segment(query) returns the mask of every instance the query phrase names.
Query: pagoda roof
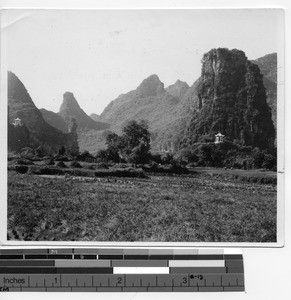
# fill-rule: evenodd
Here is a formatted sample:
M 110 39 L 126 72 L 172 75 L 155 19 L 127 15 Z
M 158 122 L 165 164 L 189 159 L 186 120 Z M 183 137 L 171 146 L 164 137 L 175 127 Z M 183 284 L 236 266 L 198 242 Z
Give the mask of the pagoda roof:
M 219 133 L 214 136 L 216 137 L 224 137 L 226 135 L 222 135 L 219 131 Z

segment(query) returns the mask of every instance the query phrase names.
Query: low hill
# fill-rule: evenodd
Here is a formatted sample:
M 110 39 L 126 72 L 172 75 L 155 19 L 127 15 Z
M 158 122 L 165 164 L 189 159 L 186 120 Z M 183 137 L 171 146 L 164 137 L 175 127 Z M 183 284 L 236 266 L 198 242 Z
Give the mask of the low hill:
M 65 133 L 69 132 L 68 131 L 68 125 L 58 113 L 55 113 L 51 111 L 45 110 L 47 109 L 42 108 L 40 111 L 43 117 L 47 123 L 56 128 L 60 130 Z

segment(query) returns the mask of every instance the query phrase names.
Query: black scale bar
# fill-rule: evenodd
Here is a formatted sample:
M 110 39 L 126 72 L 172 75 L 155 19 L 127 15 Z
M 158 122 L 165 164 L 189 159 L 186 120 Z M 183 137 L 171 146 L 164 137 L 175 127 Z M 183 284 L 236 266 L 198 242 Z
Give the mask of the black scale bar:
M 76 268 L 72 267 L 68 268 L 60 268 L 38 267 L 40 268 L 30 267 L 26 268 L 20 267 L 1 267 L 0 270 L 0 274 L 113 274 L 113 269 L 112 267 L 98 268 L 93 268 L 95 267 L 89 268 Z

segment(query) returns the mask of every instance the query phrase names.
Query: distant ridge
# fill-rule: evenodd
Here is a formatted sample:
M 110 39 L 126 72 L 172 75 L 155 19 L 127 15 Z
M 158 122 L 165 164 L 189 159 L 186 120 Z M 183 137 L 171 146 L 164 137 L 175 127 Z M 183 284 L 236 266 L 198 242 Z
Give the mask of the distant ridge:
M 65 133 L 69 132 L 68 131 L 68 125 L 58 113 L 56 113 L 47 110 L 43 108 L 39 110 L 41 112 L 43 117 L 47 123 L 56 128 L 60 130 Z

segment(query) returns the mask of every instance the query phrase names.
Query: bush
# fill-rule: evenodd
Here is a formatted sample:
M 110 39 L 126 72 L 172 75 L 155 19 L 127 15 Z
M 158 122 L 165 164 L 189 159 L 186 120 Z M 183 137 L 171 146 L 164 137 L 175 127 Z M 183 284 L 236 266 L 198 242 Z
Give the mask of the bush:
M 160 164 L 162 163 L 162 156 L 160 154 L 156 153 L 157 154 L 151 154 L 150 161 L 151 161 L 155 163 Z
M 82 167 L 77 161 L 73 161 L 70 163 L 70 167 L 75 168 L 82 168 Z
M 19 166 L 15 166 L 15 171 L 19 173 L 24 174 L 28 172 L 28 166 L 22 165 L 17 165 Z
M 35 164 L 31 161 L 26 159 L 19 159 L 15 160 L 15 163 L 18 165 L 33 165 Z
M 107 164 L 107 163 L 102 162 L 97 164 L 96 163 L 96 168 L 99 169 L 109 169 L 108 165 Z
M 57 167 L 62 168 L 67 168 L 66 164 L 62 161 L 59 161 L 56 165 Z
M 277 164 L 276 157 L 275 157 L 271 154 L 265 154 L 264 157 L 263 164 L 262 162 L 262 167 L 265 169 L 271 170 L 275 168 Z
M 135 170 L 128 168 L 130 169 L 121 169 L 97 171 L 95 172 L 95 176 L 98 177 L 133 177 L 144 178 L 148 178 L 142 169 L 133 169 Z
M 176 160 L 180 163 L 197 163 L 199 159 L 199 157 L 198 157 L 193 149 L 182 149 L 175 157 Z
M 99 150 L 96 155 L 95 158 L 96 158 L 98 162 L 107 162 L 107 151 L 105 150 Z
M 45 160 L 45 164 L 49 166 L 51 165 L 55 165 L 54 159 L 50 158 L 50 159 Z
M 176 163 L 172 154 L 168 153 L 165 154 L 167 155 L 162 156 L 162 163 L 165 164 L 174 164 Z
M 258 169 L 262 168 L 262 165 L 264 160 L 264 156 L 265 156 L 263 151 L 262 151 L 258 148 L 254 148 L 252 152 L 253 162 L 253 167 Z
M 60 161 L 67 162 L 71 160 L 66 156 L 62 155 L 61 155 L 57 155 L 59 156 L 56 156 L 54 160 L 56 161 Z
M 79 161 L 83 161 L 90 162 L 92 161 L 93 157 L 88 151 L 85 151 L 83 152 L 77 156 L 77 158 Z

